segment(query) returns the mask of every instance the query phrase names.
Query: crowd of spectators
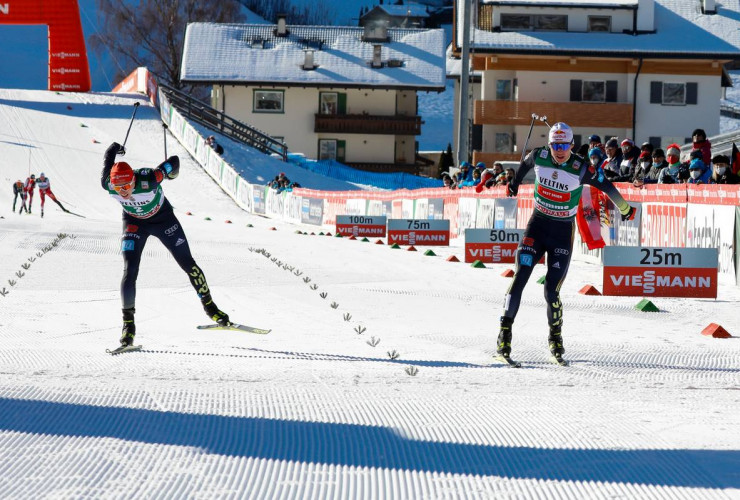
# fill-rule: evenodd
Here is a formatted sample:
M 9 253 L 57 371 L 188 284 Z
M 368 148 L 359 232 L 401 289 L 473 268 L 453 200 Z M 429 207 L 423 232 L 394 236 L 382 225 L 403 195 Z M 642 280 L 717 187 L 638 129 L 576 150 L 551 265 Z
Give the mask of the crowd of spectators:
M 280 172 L 274 179 L 267 184 L 270 188 L 275 190 L 279 193 L 285 191 L 289 192 L 296 188 L 302 187 L 297 182 L 293 182 L 286 176 L 284 172 Z
M 595 134 L 590 136 L 587 143 L 580 146 L 577 152 L 593 165 L 602 169 L 606 178 L 613 182 L 628 182 L 638 187 L 648 184 L 670 184 L 677 183 L 700 184 L 740 184 L 740 176 L 732 172 L 730 157 L 723 155 L 711 155 L 711 144 L 703 129 L 695 129 L 692 133 L 692 149 L 688 156 L 681 158 L 681 147 L 675 143 L 669 145 L 666 149 L 656 148 L 649 142 L 645 142 L 639 148 L 631 138 L 620 139 L 613 137 L 602 143 L 601 137 Z M 469 162 L 462 162 L 459 172 L 452 174 L 445 172 L 442 177 L 445 187 L 456 189 L 477 186 L 482 183 L 488 188 L 507 184 L 514 178 L 515 170 L 510 168 L 505 170 L 500 162 L 495 162 L 489 170 L 484 163 L 480 162 L 473 167 Z

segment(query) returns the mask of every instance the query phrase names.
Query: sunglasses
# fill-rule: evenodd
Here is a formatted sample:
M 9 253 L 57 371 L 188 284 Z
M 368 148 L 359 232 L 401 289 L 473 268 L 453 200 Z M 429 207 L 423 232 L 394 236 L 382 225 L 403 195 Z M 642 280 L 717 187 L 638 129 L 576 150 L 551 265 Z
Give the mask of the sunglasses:
M 570 149 L 571 145 L 570 143 L 551 143 L 550 146 L 554 151 L 566 151 Z
M 120 185 L 112 185 L 113 188 L 116 192 L 127 191 L 132 189 L 135 181 L 132 180 L 132 181 L 126 184 Z

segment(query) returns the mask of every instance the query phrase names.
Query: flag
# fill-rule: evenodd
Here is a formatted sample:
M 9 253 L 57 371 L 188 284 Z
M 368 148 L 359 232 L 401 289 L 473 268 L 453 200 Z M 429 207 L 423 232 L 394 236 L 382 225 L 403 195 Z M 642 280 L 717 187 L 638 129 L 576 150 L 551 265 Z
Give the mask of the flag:
M 734 174 L 738 174 L 738 171 L 740 171 L 740 152 L 734 142 L 733 143 L 731 160 L 730 169 Z

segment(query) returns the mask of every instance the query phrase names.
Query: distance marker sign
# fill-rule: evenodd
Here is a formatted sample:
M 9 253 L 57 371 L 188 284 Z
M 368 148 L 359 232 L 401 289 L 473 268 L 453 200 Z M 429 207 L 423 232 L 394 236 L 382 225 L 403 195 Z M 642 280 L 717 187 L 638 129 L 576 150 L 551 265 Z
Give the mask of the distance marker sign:
M 336 232 L 344 236 L 367 237 L 386 237 L 386 226 L 387 220 L 386 216 L 371 216 L 349 215 L 336 215 Z
M 465 229 L 465 263 L 471 263 L 478 260 L 484 263 L 514 263 L 516 251 L 520 241 L 523 238 L 524 230 L 518 229 Z
M 714 248 L 625 247 L 606 246 L 604 252 L 603 285 L 604 295 L 656 297 L 678 297 L 717 298 L 718 265 L 718 250 Z
M 450 239 L 450 224 L 449 220 L 428 220 L 406 219 L 390 219 L 388 222 L 388 245 L 395 243 L 399 245 L 444 246 L 448 246 Z

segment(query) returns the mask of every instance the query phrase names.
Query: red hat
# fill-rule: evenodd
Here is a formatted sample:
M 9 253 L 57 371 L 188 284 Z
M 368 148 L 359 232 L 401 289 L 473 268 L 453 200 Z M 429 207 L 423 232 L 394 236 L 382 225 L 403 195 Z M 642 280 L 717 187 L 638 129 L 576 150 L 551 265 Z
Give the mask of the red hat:
M 130 183 L 134 177 L 134 172 L 132 168 L 128 163 L 124 162 L 116 162 L 113 166 L 110 172 L 110 182 L 115 185 Z
M 651 155 L 648 151 L 644 151 L 640 154 L 639 158 L 641 159 L 645 158 L 646 159 L 651 159 Z
M 671 155 L 680 156 L 680 147 L 678 144 L 674 143 L 670 145 L 669 145 L 666 151 L 666 155 Z
M 621 147 L 628 146 L 626 145 L 633 146 L 634 146 L 634 142 L 631 139 L 627 138 L 621 142 Z

